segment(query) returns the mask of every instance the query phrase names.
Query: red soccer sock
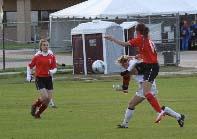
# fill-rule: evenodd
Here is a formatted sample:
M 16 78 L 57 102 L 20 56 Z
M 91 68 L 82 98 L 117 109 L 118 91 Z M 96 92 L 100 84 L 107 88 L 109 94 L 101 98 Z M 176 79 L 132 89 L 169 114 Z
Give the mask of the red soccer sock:
M 33 104 L 33 106 L 38 107 L 40 107 L 42 103 L 41 99 L 39 98 L 38 97 L 37 102 L 36 100 Z
M 160 113 L 161 112 L 161 108 L 157 100 L 152 94 L 152 92 L 151 94 L 150 92 L 145 95 L 145 96 L 148 101 L 154 109 L 155 111 Z
M 44 111 L 48 106 L 47 105 L 42 103 L 42 104 L 39 109 L 37 113 L 35 114 L 38 115 L 39 115 L 43 113 Z

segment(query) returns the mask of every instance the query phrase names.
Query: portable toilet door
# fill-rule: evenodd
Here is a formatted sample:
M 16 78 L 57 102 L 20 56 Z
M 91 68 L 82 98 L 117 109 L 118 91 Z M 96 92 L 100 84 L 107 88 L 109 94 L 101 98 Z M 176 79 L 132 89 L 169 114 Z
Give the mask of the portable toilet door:
M 83 47 L 83 43 L 82 34 L 78 35 L 72 35 L 72 42 L 73 52 L 72 50 L 73 54 L 73 62 L 74 74 L 84 74 L 84 62 Z
M 131 39 L 134 38 L 135 28 L 135 26 L 139 23 L 135 21 L 132 22 L 123 22 L 121 25 L 121 26 L 124 30 L 124 34 L 125 42 L 126 42 Z M 137 51 L 135 47 L 132 47 L 128 46 L 126 47 L 125 48 L 125 53 L 126 55 L 135 56 L 137 53 Z
M 126 42 L 131 39 L 134 38 L 135 27 L 135 26 L 128 29 L 124 29 L 125 41 Z M 126 55 L 128 55 L 132 56 L 136 55 L 137 51 L 136 53 L 136 48 L 134 47 L 127 46 L 126 48 L 125 46 L 125 51 Z
M 97 60 L 103 60 L 103 48 L 102 33 L 96 33 L 94 34 L 84 34 L 85 42 L 86 61 L 87 73 L 89 74 L 93 73 L 92 68 L 92 63 Z

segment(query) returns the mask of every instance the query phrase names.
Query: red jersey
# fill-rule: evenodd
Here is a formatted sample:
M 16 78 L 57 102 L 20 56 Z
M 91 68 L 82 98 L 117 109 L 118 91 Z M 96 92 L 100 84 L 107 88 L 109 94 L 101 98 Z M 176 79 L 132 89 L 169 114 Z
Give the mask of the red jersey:
M 54 55 L 50 54 L 46 55 L 48 56 L 44 56 L 41 54 L 37 54 L 39 55 L 35 55 L 32 60 L 30 64 L 29 65 L 29 66 L 31 70 L 34 66 L 35 68 L 35 76 L 40 77 L 46 77 L 50 76 L 49 71 L 50 70 L 54 69 L 55 67 L 56 69 L 56 59 Z
M 139 53 L 142 58 L 144 63 L 158 63 L 157 57 L 157 53 L 156 52 L 154 43 L 150 40 L 145 38 L 141 35 L 138 35 L 137 38 L 136 38 L 129 40 L 130 45 L 133 47 L 138 47 Z

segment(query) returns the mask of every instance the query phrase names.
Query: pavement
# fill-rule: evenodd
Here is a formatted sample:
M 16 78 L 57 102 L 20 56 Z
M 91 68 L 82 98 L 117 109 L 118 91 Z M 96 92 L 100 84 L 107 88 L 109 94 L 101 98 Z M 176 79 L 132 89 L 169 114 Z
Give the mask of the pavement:
M 180 54 L 180 65 L 178 66 L 183 67 L 190 67 L 197 68 L 197 51 L 182 51 Z
M 180 75 L 188 75 L 197 74 L 197 51 L 181 51 L 180 54 L 180 65 L 179 63 L 180 70 L 176 71 L 172 72 L 174 71 L 166 72 L 159 72 L 159 75 L 164 76 Z

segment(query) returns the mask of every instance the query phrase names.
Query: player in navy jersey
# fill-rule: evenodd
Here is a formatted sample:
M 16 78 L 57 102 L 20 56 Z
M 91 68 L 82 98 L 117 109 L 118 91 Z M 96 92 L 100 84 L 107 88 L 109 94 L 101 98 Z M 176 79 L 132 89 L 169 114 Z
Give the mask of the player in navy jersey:
M 36 86 L 40 93 L 40 97 L 34 102 L 31 108 L 31 115 L 35 117 L 36 118 L 40 118 L 40 116 L 44 111 L 47 107 L 49 103 L 53 90 L 52 74 L 56 73 L 57 69 L 56 59 L 54 55 L 50 53 L 49 52 L 48 48 L 49 44 L 47 40 L 43 39 L 41 39 L 39 43 L 39 46 L 41 53 L 38 54 L 34 56 L 29 64 L 28 63 L 27 70 L 27 80 L 30 81 L 31 81 L 32 77 L 32 69 L 35 68 L 35 82 Z

